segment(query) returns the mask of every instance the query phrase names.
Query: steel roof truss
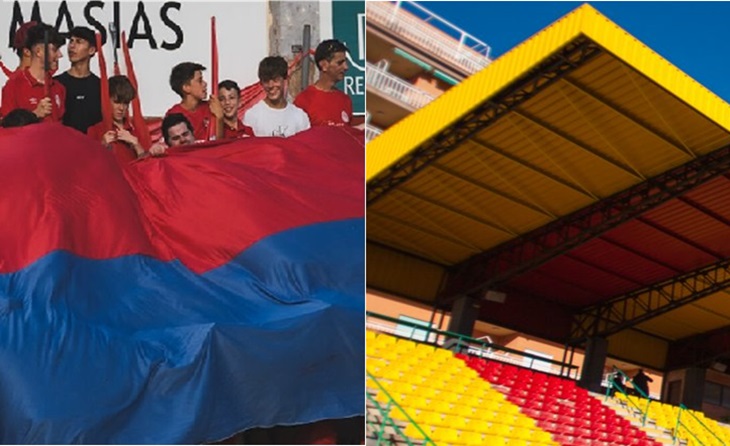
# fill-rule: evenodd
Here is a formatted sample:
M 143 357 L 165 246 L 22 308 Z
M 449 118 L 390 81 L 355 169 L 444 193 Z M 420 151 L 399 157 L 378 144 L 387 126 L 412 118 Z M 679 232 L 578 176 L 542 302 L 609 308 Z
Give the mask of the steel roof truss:
M 600 336 L 608 336 L 641 323 L 722 290 L 730 286 L 730 258 L 717 263 L 640 290 L 635 291 L 583 310 L 575 316 L 573 328 L 569 342 L 574 345 L 583 342 L 587 337 Z
M 646 132 L 652 135 L 668 145 L 689 156 L 695 158 L 695 154 L 659 131 L 655 129 L 643 120 L 623 110 L 606 98 L 588 88 L 576 80 L 565 77 L 560 82 L 571 87 L 575 90 L 596 101 L 627 121 L 637 126 Z
M 437 159 L 455 149 L 466 139 L 495 122 L 508 112 L 518 106 L 598 54 L 602 51 L 599 46 L 586 38 L 579 38 L 572 42 L 510 86 L 502 93 L 496 95 L 490 100 L 484 102 L 452 125 L 411 152 L 368 183 L 368 205 L 372 204 L 390 190 L 407 180 Z
M 527 271 L 531 270 L 595 237 L 600 235 L 710 180 L 726 173 L 730 168 L 730 146 L 725 146 L 595 203 L 485 252 L 475 255 L 454 267 L 442 294 L 444 298 L 451 299 L 459 295 L 477 293 L 481 290 L 495 287 Z

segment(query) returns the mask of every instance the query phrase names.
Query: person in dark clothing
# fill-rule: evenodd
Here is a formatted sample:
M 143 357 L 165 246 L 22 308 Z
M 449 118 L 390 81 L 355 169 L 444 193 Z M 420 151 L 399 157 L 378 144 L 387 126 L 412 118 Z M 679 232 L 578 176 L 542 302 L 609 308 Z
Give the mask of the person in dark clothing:
M 69 32 L 68 57 L 71 63 L 70 69 L 54 78 L 66 87 L 65 113 L 62 121 L 64 125 L 74 128 L 84 133 L 92 126 L 102 120 L 101 107 L 101 87 L 99 77 L 90 71 L 90 61 L 96 52 L 96 44 L 95 33 L 88 27 L 75 27 Z
M 611 395 L 613 396 L 616 392 L 621 393 L 626 391 L 624 389 L 623 374 L 619 371 L 618 370 L 614 373 L 613 378 L 614 386 L 616 386 L 612 388 Z
M 632 379 L 634 388 L 635 388 L 641 397 L 643 391 L 643 396 L 647 396 L 647 398 L 649 394 L 648 383 L 654 381 L 644 373 L 643 369 L 640 369 L 637 373 Z
M 40 122 L 39 118 L 32 112 L 25 109 L 19 108 L 12 111 L 1 121 L 0 125 L 4 128 L 18 127 L 25 126 L 31 124 L 35 124 Z

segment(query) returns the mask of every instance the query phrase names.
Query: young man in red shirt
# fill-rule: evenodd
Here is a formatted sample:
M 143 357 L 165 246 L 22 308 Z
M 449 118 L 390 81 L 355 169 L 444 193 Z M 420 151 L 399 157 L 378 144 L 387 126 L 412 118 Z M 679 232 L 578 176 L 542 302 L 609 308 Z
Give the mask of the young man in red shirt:
M 209 101 L 205 101 L 208 96 L 207 84 L 203 78 L 202 73 L 206 68 L 201 64 L 189 62 L 183 62 L 173 68 L 170 77 L 170 87 L 181 97 L 181 101 L 166 112 L 166 116 L 175 113 L 183 114 L 192 125 L 195 130 L 194 136 L 196 141 L 204 141 L 209 139 L 209 126 L 215 126 L 215 135 L 216 139 L 224 138 L 223 111 L 218 98 L 211 96 Z
M 218 84 L 218 97 L 223 111 L 224 123 L 224 139 L 232 139 L 244 137 L 253 136 L 253 132 L 251 128 L 243 124 L 238 117 L 238 113 L 240 101 L 240 88 L 236 82 L 232 80 L 224 80 Z
M 112 108 L 112 117 L 113 129 L 105 129 L 103 121 L 96 124 L 88 129 L 88 134 L 91 138 L 101 141 L 107 148 L 111 150 L 120 163 L 128 163 L 144 155 L 146 151 L 140 144 L 134 127 L 128 118 L 129 103 L 136 97 L 136 92 L 132 84 L 126 76 L 119 75 L 108 78 L 110 100 Z
M 0 116 L 5 116 L 13 110 L 19 108 L 30 110 L 44 122 L 61 121 L 65 111 L 65 88 L 58 82 L 53 80 L 50 74 L 58 69 L 58 60 L 62 57 L 60 49 L 65 43 L 65 39 L 49 25 L 39 24 L 28 30 L 26 41 L 26 48 L 31 52 L 31 59 L 30 66 L 21 71 L 8 80 L 2 91 L 2 105 L 0 105 Z M 45 53 L 44 44 L 44 36 L 47 31 L 49 36 L 48 53 L 49 73 L 45 73 L 44 62 Z M 46 82 L 49 83 L 48 90 L 50 94 L 46 95 Z
M 350 98 L 335 87 L 336 83 L 342 81 L 348 68 L 347 59 L 348 48 L 340 41 L 333 39 L 320 42 L 315 51 L 315 62 L 320 72 L 320 76 L 317 81 L 299 94 L 294 101 L 295 105 L 304 110 L 308 115 L 312 126 L 347 126 L 352 125 L 352 102 Z

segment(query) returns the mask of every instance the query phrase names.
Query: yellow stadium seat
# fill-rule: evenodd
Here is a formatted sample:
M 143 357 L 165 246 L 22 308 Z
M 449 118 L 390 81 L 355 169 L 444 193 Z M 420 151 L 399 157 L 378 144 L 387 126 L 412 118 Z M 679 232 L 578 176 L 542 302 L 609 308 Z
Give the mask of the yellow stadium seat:
M 426 410 L 421 410 L 414 416 L 414 420 L 421 426 L 428 426 L 430 427 L 443 426 L 445 425 L 443 417 L 440 413 L 434 411 Z
M 483 439 L 483 434 L 479 432 L 467 431 L 462 431 L 460 435 L 460 442 L 465 445 L 470 446 L 481 446 L 486 444 Z
M 448 444 L 459 444 L 460 440 L 458 431 L 444 427 L 439 427 L 434 430 L 432 438 L 437 445 Z
M 459 416 L 453 415 L 448 415 L 444 418 L 444 422 L 446 426 L 452 429 L 459 430 L 459 431 L 467 429 L 468 425 L 465 418 Z
M 404 430 L 404 434 L 410 438 L 419 439 L 424 439 L 424 434 L 430 437 L 431 431 L 428 427 L 418 426 L 409 423 Z
M 405 339 L 399 339 L 392 348 L 401 353 L 409 354 L 416 349 L 416 343 L 412 341 Z
M 485 440 L 484 444 L 486 445 L 493 446 L 506 446 L 507 444 L 507 440 L 503 437 L 496 435 L 491 434 L 493 435 L 489 435 L 485 436 Z
M 428 410 L 430 406 L 429 401 L 425 398 L 412 395 L 404 401 L 404 406 L 410 409 L 421 410 Z

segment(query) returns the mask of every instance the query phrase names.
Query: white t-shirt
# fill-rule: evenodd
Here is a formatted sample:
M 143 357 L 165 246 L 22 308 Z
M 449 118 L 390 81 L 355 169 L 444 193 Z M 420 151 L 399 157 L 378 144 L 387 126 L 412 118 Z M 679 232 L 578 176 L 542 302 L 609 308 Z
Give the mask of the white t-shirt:
M 244 116 L 243 123 L 252 128 L 255 136 L 271 136 L 288 137 L 302 131 L 310 128 L 310 124 L 308 116 L 303 110 L 290 103 L 283 109 L 276 109 L 269 107 L 263 99 L 247 111 Z

